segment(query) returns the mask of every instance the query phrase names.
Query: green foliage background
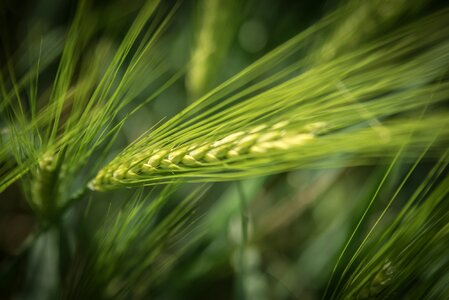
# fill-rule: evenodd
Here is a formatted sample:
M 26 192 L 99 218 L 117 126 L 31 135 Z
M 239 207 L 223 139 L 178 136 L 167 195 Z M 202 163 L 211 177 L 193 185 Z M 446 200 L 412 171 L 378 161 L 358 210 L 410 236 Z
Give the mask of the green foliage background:
M 4 1 L 0 5 L 0 299 L 449 299 L 448 145 L 449 141 L 449 11 L 443 1 L 270 1 L 122 1 Z M 213 158 L 199 155 L 194 166 L 183 162 L 184 158 L 202 145 Z M 228 153 L 242 145 L 233 136 L 254 138 L 252 144 L 233 157 Z M 311 138 L 302 143 L 294 140 L 306 135 Z M 142 169 L 152 159 L 151 171 Z

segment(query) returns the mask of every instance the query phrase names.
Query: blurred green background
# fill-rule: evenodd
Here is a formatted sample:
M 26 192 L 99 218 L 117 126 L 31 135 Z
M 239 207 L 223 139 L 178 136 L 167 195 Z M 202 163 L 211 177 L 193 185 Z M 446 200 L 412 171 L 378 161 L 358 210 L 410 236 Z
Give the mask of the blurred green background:
M 337 259 L 385 174 L 387 166 L 380 166 L 317 170 L 303 170 L 241 181 L 205 185 L 184 184 L 170 196 L 170 201 L 156 214 L 154 224 L 165 217 L 196 188 L 205 192 L 195 204 L 186 226 L 157 257 L 153 266 L 137 279 L 125 299 L 321 299 Z M 175 9 L 173 19 L 162 36 L 155 56 L 144 62 L 151 67 L 142 69 L 142 78 L 148 79 L 159 65 L 171 75 L 181 72 L 181 78 L 151 103 L 129 118 L 120 133 L 110 157 L 161 120 L 166 120 L 222 82 L 332 11 L 340 4 L 336 1 L 237 1 L 162 1 L 160 16 Z M 78 294 L 74 290 L 91 288 L 96 283 L 85 278 L 86 283 L 77 285 L 76 266 L 88 266 L 93 240 L 113 223 L 119 211 L 125 210 L 136 191 L 128 190 L 90 194 L 83 197 L 64 216 L 65 238 L 57 239 L 52 231 L 46 232 L 28 244 L 37 227 L 36 219 L 16 183 L 0 195 L 0 299 L 52 299 L 65 288 L 65 298 L 82 299 L 97 296 Z M 1 65 L 4 69 L 10 60 L 14 61 L 16 75 L 19 79 L 37 53 L 49 57 L 57 57 L 63 46 L 64 35 L 74 14 L 77 1 L 29 0 L 1 0 L 0 5 Z M 105 1 L 93 1 L 90 13 L 83 21 L 92 28 L 93 37 L 86 56 L 97 51 L 102 58 L 99 63 L 107 64 L 142 5 L 142 1 Z M 421 4 L 417 2 L 403 14 L 385 23 L 374 24 L 375 29 L 359 40 L 350 37 L 344 46 L 334 48 L 341 51 L 381 35 L 393 28 L 445 5 L 443 1 Z M 404 163 L 393 172 L 354 240 L 359 242 L 394 193 L 410 165 Z M 413 191 L 420 173 L 429 169 L 433 162 L 429 161 L 419 167 L 386 217 L 391 219 Z M 129 252 L 117 260 L 144 260 L 145 249 L 138 249 L 139 242 L 144 243 L 146 234 L 125 243 L 134 243 Z M 51 83 L 58 64 L 56 59 L 39 77 L 39 88 L 44 91 Z M 108 298 L 129 274 L 113 274 L 114 280 L 103 283 L 107 291 L 100 296 Z M 167 74 L 147 86 L 145 81 L 132 83 L 150 93 L 155 91 Z M 162 188 L 146 188 L 139 191 L 144 195 L 151 193 L 151 197 L 161 192 Z M 316 44 L 328 42 L 330 34 L 316 37 Z M 367 28 L 372 25 L 361 22 L 359 26 Z M 344 32 L 339 41 L 344 44 Z M 146 92 L 139 96 L 144 101 Z M 75 296 L 67 296 L 70 290 Z

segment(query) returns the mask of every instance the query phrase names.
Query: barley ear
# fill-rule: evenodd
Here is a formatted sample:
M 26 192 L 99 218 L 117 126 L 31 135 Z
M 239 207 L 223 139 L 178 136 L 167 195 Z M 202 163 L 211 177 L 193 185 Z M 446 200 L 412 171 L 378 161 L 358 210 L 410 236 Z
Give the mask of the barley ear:
M 218 140 L 212 140 L 198 144 L 184 145 L 171 149 L 156 149 L 134 155 L 126 159 L 122 158 L 117 162 L 113 162 L 100 171 L 94 180 L 89 183 L 89 188 L 93 190 L 102 190 L 127 185 L 127 180 L 138 180 L 162 171 L 174 172 L 179 171 L 184 172 L 207 165 L 226 163 L 230 165 L 241 159 L 253 157 L 268 156 L 274 151 L 285 151 L 293 149 L 311 141 L 325 128 L 326 124 L 321 122 L 307 125 L 300 130 L 288 129 L 289 122 L 283 121 L 270 126 L 266 125 L 255 126 L 245 131 L 234 132 Z

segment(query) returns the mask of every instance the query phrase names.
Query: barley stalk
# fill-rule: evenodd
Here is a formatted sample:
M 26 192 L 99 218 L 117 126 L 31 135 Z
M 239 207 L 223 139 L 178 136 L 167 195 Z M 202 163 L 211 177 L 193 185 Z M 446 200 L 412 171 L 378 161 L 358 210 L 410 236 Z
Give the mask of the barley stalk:
M 56 156 L 50 153 L 45 153 L 41 158 L 39 162 L 39 166 L 37 174 L 32 184 L 32 188 L 33 202 L 43 215 L 47 216 L 51 214 L 54 207 L 54 203 L 56 199 L 55 190 L 57 187 L 56 183 L 58 175 L 57 168 L 57 161 Z
M 239 131 L 228 135 L 218 140 L 206 142 L 200 144 L 186 145 L 169 149 L 155 149 L 150 152 L 136 155 L 126 162 L 116 163 L 111 164 L 99 172 L 95 179 L 89 183 L 89 187 L 94 190 L 103 190 L 110 186 L 114 186 L 130 179 L 139 179 L 145 176 L 151 175 L 159 171 L 170 171 L 185 170 L 189 168 L 201 167 L 207 164 L 220 163 L 228 160 L 241 158 L 246 155 L 261 156 L 272 151 L 287 150 L 300 146 L 315 138 L 318 133 L 325 127 L 325 124 L 320 122 L 309 124 L 301 130 L 289 130 L 286 128 L 289 122 L 283 121 L 270 126 L 266 125 L 260 125 L 252 128 L 246 131 Z

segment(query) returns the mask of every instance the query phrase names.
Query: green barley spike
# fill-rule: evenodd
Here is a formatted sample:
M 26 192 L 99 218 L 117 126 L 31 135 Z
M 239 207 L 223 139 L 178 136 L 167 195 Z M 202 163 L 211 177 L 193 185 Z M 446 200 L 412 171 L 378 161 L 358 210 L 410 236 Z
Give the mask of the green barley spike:
M 315 138 L 318 132 L 326 125 L 319 122 L 307 125 L 302 131 L 296 131 L 285 129 L 289 122 L 283 121 L 270 126 L 266 125 L 256 126 L 245 131 L 240 131 L 232 133 L 220 139 L 204 142 L 200 144 L 184 145 L 170 149 L 154 149 L 149 152 L 135 155 L 125 162 L 111 164 L 99 172 L 95 179 L 90 183 L 89 187 L 94 190 L 102 190 L 123 184 L 125 180 L 142 178 L 145 176 L 149 176 L 158 171 L 166 171 L 187 170 L 193 168 L 198 168 L 204 165 L 223 162 L 249 154 L 259 156 L 268 155 L 270 151 L 288 150 L 302 145 Z

